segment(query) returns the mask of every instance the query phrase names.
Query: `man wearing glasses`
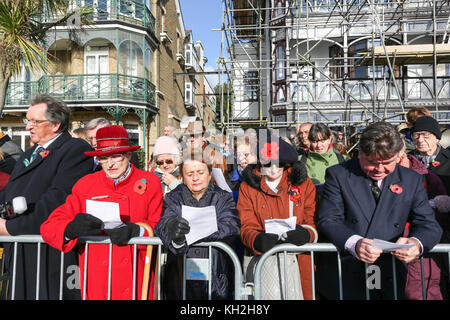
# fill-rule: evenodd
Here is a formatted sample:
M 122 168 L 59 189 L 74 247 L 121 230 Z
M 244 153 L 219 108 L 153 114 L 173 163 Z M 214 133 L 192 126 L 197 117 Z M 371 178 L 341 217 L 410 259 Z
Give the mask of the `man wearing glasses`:
M 47 95 L 39 95 L 33 99 L 24 119 L 33 146 L 24 152 L 18 160 L 12 172 L 7 186 L 0 191 L 0 202 L 9 201 L 18 196 L 25 196 L 28 209 L 23 214 L 8 220 L 0 219 L 0 235 L 22 235 L 39 234 L 41 224 L 47 219 L 51 212 L 62 204 L 70 193 L 76 181 L 91 171 L 93 164 L 92 160 L 83 153 L 92 149 L 86 141 L 72 138 L 68 131 L 70 123 L 70 110 L 64 102 Z M 39 251 L 40 271 L 37 275 L 38 265 L 37 244 L 27 243 L 18 243 L 15 259 L 14 257 L 14 243 L 4 243 L 5 269 L 3 275 L 2 288 L 10 288 L 1 298 L 27 299 L 60 299 L 60 270 L 61 260 L 60 253 L 46 244 L 42 244 Z M 70 266 L 78 263 L 76 252 L 72 251 L 66 254 L 64 260 L 64 273 L 62 299 L 80 299 L 80 292 L 78 288 L 70 288 L 66 285 L 67 271 Z M 16 259 L 14 297 L 11 296 L 13 279 L 12 278 L 14 261 Z M 37 289 L 37 280 L 40 281 Z
M 133 237 L 149 235 L 146 227 L 154 228 L 159 220 L 162 209 L 162 190 L 158 177 L 150 172 L 137 169 L 131 162 L 131 154 L 141 147 L 137 145 L 129 145 L 128 133 L 122 126 L 112 125 L 98 129 L 96 136 L 97 143 L 95 151 L 85 152 L 86 156 L 97 157 L 102 169 L 79 180 L 64 204 L 55 210 L 41 228 L 41 233 L 44 240 L 56 249 L 66 252 L 75 247 L 79 238 L 84 236 L 105 235 L 109 236 L 113 245 L 111 254 L 113 258 L 111 266 L 109 264 L 109 246 L 94 244 L 89 245 L 87 271 L 85 280 L 85 246 L 79 246 L 80 276 L 82 299 L 107 300 L 109 292 L 114 300 L 128 300 L 133 298 L 133 286 L 135 290 L 135 297 L 142 297 L 141 292 L 144 280 L 145 246 L 137 246 L 137 274 L 135 283 L 133 270 L 135 258 L 133 248 L 125 244 Z M 110 266 L 111 270 L 112 287 L 109 291 L 108 277 Z M 145 299 L 152 299 L 154 290 L 149 290 Z M 115 212 L 118 219 L 112 221 L 110 215 Z
M 442 181 L 443 182 L 448 194 L 450 195 L 450 150 L 444 148 L 439 144 L 441 137 L 441 133 L 439 123 L 433 118 L 429 116 L 422 116 L 415 121 L 411 130 L 411 135 L 416 149 L 411 153 L 415 156 L 430 170 L 439 176 Z

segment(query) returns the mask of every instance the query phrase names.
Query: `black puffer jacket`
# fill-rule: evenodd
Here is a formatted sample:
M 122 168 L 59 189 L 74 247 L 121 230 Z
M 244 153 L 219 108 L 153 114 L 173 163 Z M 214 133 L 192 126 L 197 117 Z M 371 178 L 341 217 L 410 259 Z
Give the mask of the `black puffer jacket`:
M 185 184 L 181 184 L 169 193 L 165 195 L 161 219 L 155 228 L 155 235 L 159 237 L 168 250 L 167 262 L 163 271 L 163 298 L 171 300 L 182 299 L 178 265 L 178 258 L 182 263 L 182 255 L 187 254 L 186 258 L 208 258 L 208 248 L 184 246 L 178 249 L 173 246 L 164 227 L 168 218 L 174 216 L 181 216 L 182 205 L 194 207 L 201 207 L 214 206 L 216 210 L 218 231 L 199 241 L 204 242 L 220 241 L 226 243 L 236 250 L 240 244 L 240 221 L 232 195 L 214 184 L 210 183 L 207 190 L 200 200 L 195 199 Z M 234 291 L 234 283 L 233 266 L 231 261 L 226 254 L 212 247 L 212 278 L 211 293 L 212 299 L 233 299 Z M 188 280 L 186 287 L 186 299 L 208 299 L 208 282 L 203 280 Z

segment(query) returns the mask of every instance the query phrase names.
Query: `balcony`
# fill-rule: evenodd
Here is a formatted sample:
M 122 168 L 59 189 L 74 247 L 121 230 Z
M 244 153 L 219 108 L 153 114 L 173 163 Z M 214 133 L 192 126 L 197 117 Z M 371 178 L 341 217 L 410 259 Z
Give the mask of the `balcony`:
M 151 82 L 144 78 L 118 74 L 85 74 L 81 75 L 47 75 L 43 76 L 36 82 L 12 82 L 9 84 L 6 101 L 6 106 L 13 106 L 28 105 L 29 98 L 39 93 L 45 93 L 71 103 L 119 100 L 142 104 L 151 107 L 155 107 L 155 87 Z
M 326 80 L 303 80 L 296 82 L 290 82 L 289 93 L 290 91 L 288 102 L 306 103 L 309 102 L 344 102 L 344 94 L 341 88 L 344 83 L 341 79 L 333 82 Z M 376 78 L 374 82 L 372 79 L 364 79 L 344 80 L 351 100 L 356 99 L 360 101 L 371 101 L 398 100 L 398 94 L 393 82 L 389 80 Z M 433 84 L 434 79 L 431 77 L 411 77 L 403 79 L 397 79 L 397 85 L 400 91 L 400 95 L 404 101 L 414 100 L 419 101 L 434 101 Z M 450 100 L 450 77 L 437 77 L 437 85 L 438 99 L 443 100 Z
M 143 0 L 98 0 L 94 2 L 93 0 L 75 0 L 74 8 L 85 7 L 92 8 L 93 12 L 88 17 L 88 19 L 95 22 L 114 21 L 121 21 L 135 25 L 145 27 L 150 34 L 155 35 L 155 18 L 149 9 L 148 9 Z M 58 14 L 50 16 L 48 13 L 43 13 L 41 20 L 43 22 L 50 22 L 60 18 L 63 16 Z
M 35 96 L 38 92 L 38 87 L 36 81 L 26 81 L 24 82 L 10 82 L 8 86 L 5 103 L 5 106 L 28 106 L 30 99 Z

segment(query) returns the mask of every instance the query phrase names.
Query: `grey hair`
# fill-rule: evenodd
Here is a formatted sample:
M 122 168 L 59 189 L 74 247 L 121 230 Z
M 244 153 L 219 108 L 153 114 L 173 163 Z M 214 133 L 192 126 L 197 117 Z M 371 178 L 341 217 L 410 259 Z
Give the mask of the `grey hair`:
M 55 124 L 60 123 L 59 132 L 64 131 L 68 131 L 70 122 L 71 111 L 65 102 L 61 100 L 46 94 L 41 94 L 34 97 L 30 102 L 30 107 L 41 103 L 45 103 L 47 105 L 47 109 L 45 113 L 46 118 L 50 123 Z
M 386 122 L 375 122 L 370 125 L 363 130 L 361 134 L 359 145 L 359 150 L 366 155 L 375 154 L 379 155 L 381 158 L 386 159 L 390 158 L 397 154 L 402 150 L 403 146 L 403 140 L 396 128 L 390 124 Z
M 98 126 L 103 127 L 109 126 L 112 124 L 108 119 L 101 117 L 90 120 L 85 126 L 86 130 L 90 130 L 94 129 Z

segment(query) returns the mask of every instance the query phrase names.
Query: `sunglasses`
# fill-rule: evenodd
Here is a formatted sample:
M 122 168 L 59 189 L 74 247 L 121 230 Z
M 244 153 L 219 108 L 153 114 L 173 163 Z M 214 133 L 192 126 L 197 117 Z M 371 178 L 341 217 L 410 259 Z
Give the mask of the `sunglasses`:
M 165 164 L 163 163 L 169 164 L 173 164 L 173 160 L 169 159 L 164 160 L 156 161 L 156 164 L 160 166 L 161 165 Z

